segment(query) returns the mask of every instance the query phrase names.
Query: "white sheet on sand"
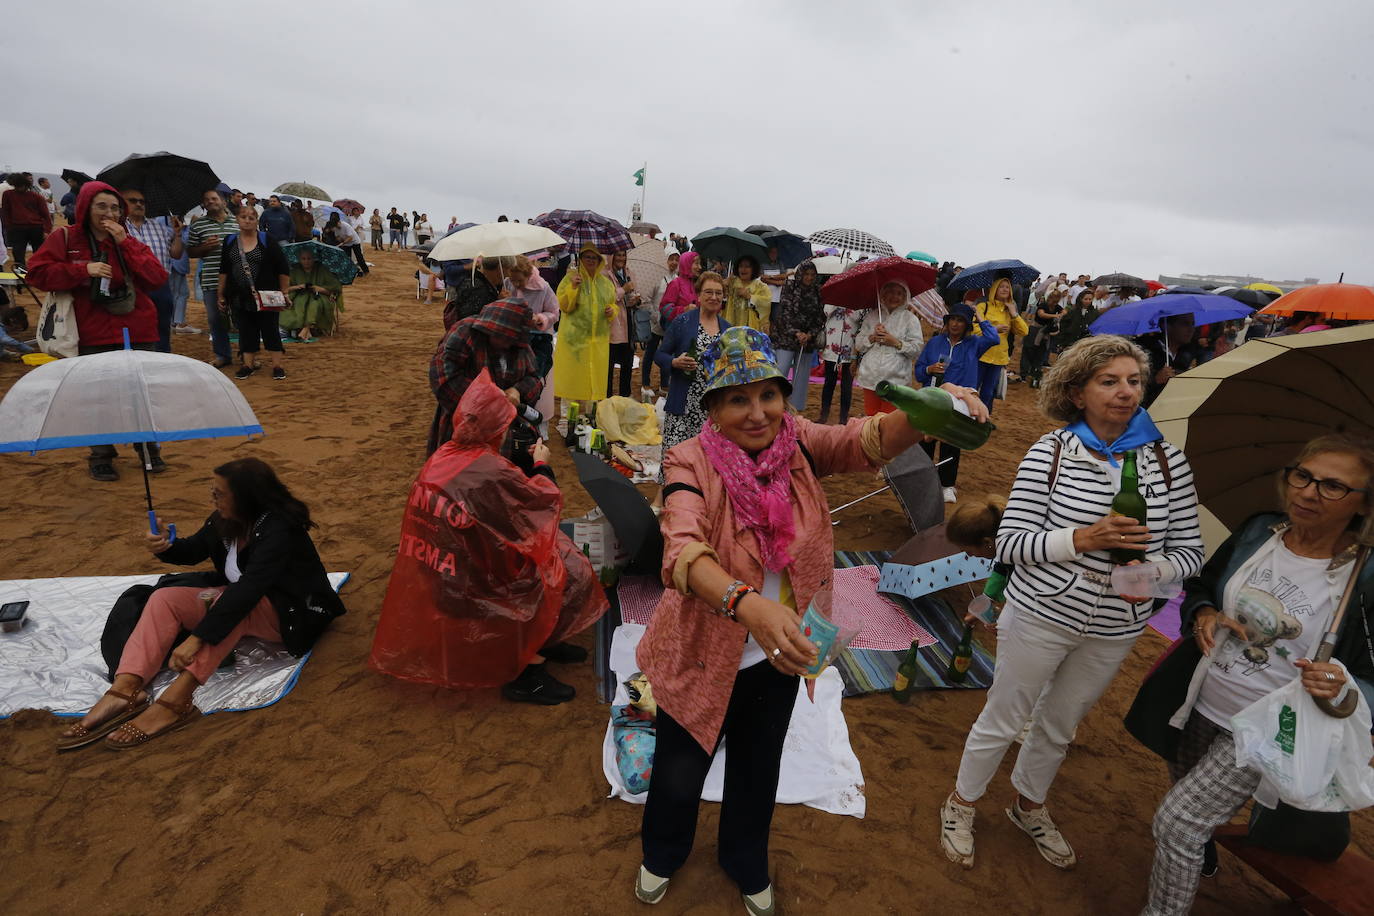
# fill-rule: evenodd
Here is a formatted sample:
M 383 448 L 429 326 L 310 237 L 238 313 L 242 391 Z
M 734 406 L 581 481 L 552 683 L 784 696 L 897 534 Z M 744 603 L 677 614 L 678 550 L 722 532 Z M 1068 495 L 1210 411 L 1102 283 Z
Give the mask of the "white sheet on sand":
M 784 746 L 777 801 L 786 804 L 803 804 L 831 813 L 864 818 L 866 797 L 860 764 L 851 747 L 841 705 L 843 681 L 832 665 L 816 680 L 815 705 L 808 699 L 804 683 L 800 688 Z M 623 624 L 614 632 L 609 661 L 617 681 L 616 706 L 629 702 L 624 682 L 639 669 L 633 655 L 646 627 L 636 624 Z M 643 805 L 647 794 L 631 795 L 621 779 L 616 762 L 612 725 L 608 724 L 603 743 L 603 771 L 611 789 L 610 796 Z M 702 794 L 704 800 L 718 802 L 722 799 L 727 738 L 713 760 Z
M 0 581 L 0 603 L 30 600 L 26 622 L 20 631 L 0 634 L 0 717 L 6 717 L 21 709 L 45 709 L 62 716 L 84 714 L 108 687 L 107 668 L 100 653 L 100 639 L 108 613 L 119 595 L 133 584 L 155 584 L 159 575 L 79 577 Z M 273 704 L 291 690 L 308 656 L 293 657 L 280 645 L 247 638 L 236 647 L 234 667 L 220 669 L 196 693 L 196 703 L 206 714 L 222 711 L 241 711 Z M 152 683 L 155 694 L 168 684 L 175 675 L 165 670 Z M 348 580 L 349 573 L 331 573 L 329 578 L 336 591 Z

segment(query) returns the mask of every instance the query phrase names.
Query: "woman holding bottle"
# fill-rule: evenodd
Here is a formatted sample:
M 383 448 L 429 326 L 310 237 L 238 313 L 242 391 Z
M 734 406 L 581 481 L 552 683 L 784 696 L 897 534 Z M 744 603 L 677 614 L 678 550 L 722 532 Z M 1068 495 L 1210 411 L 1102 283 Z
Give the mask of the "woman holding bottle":
M 1073 868 L 1077 858 L 1044 805 L 1077 725 L 1110 684 L 1155 609 L 1151 598 L 1118 595 L 1111 589 L 1112 550 L 1140 550 L 1147 560 L 1170 563 L 1177 580 L 1193 575 L 1201 566 L 1203 551 L 1192 472 L 1184 454 L 1164 440 L 1140 404 L 1149 361 L 1139 347 L 1124 338 L 1110 335 L 1089 338 L 1069 349 L 1046 375 L 1038 398 L 1043 414 L 1066 425 L 1039 438 L 1020 464 L 997 538 L 997 560 L 1013 566 L 998 627 L 998 659 L 993 683 L 981 713 L 968 735 L 953 791 L 942 806 L 940 846 L 950 860 L 969 868 L 974 864 L 974 804 L 983 796 L 1006 752 L 1028 719 L 1035 717 L 1011 775 L 1018 798 L 1005 810 L 1012 822 L 1032 838 L 1040 854 L 1056 868 Z M 1137 490 L 1145 501 L 1145 523 L 1110 513 L 1114 498 L 1133 482 L 1126 470 L 1138 468 Z

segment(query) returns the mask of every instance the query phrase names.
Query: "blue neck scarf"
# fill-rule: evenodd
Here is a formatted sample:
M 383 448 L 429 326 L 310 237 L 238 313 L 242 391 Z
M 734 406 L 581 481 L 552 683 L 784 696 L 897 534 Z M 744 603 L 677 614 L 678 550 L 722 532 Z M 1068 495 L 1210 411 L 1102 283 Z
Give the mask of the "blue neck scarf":
M 1077 436 L 1084 446 L 1105 456 L 1112 467 L 1119 466 L 1114 454 L 1135 450 L 1141 446 L 1162 440 L 1162 434 L 1156 427 L 1145 408 L 1139 406 L 1122 435 L 1110 443 L 1103 442 L 1100 438 L 1088 425 L 1083 418 L 1066 426 L 1065 430 Z

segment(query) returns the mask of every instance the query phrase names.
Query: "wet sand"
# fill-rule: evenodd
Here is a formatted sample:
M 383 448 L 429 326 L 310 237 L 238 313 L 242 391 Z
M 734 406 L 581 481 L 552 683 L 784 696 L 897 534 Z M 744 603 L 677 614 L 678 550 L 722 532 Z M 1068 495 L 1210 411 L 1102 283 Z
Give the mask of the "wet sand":
M 47 712 L 26 711 L 0 723 L 0 847 L 5 853 L 0 909 L 9 913 L 638 913 L 631 887 L 639 858 L 639 807 L 606 798 L 599 753 L 609 707 L 597 703 L 590 663 L 556 671 L 579 689 L 574 702 L 550 709 L 505 703 L 494 690 L 458 692 L 398 682 L 364 666 L 396 547 L 407 486 L 421 464 L 433 403 L 427 384 L 427 362 L 440 333 L 441 306 L 416 302 L 410 255 L 374 252 L 374 275 L 349 289 L 342 333 L 317 344 L 287 345 L 289 380 L 275 383 L 262 372 L 241 385 L 269 435 L 259 442 L 212 440 L 168 445 L 169 470 L 153 482 L 160 515 L 189 531 L 207 515 L 210 468 L 235 456 L 264 457 L 312 507 L 326 566 L 354 574 L 343 594 L 350 611 L 321 639 L 294 692 L 265 710 L 216 715 L 144 748 L 117 755 L 98 746 L 58 757 L 51 746 L 61 724 Z M 1127 736 L 1119 723 L 1141 678 L 1166 642 L 1147 630 L 1108 694 L 1082 725 L 1049 803 L 1082 861 L 1071 874 L 1053 870 L 1000 811 L 1011 800 L 1010 755 L 979 813 L 977 866 L 969 872 L 947 862 L 937 848 L 938 806 L 951 785 L 962 742 L 984 699 L 977 691 L 928 692 L 902 708 L 882 694 L 845 701 L 851 737 L 867 780 L 868 817 L 859 821 L 796 806 L 779 806 L 773 823 L 772 860 L 781 913 L 911 913 L 915 912 L 1130 913 L 1142 904 L 1152 855 L 1149 821 L 1167 783 L 1164 767 Z M 142 483 L 128 449 L 121 448 L 119 483 L 94 483 L 78 450 L 0 458 L 0 568 L 6 578 L 145 573 L 160 568 L 141 546 Z M 1023 386 L 1013 386 L 1010 402 L 997 406 L 998 435 L 982 454 L 965 456 L 960 492 L 1006 491 L 1025 447 L 1047 428 Z M 739 912 L 738 897 L 714 861 L 718 806 L 704 805 L 695 852 L 656 913 Z M 1278 893 L 1224 852 L 1221 875 L 1204 883 L 1196 913 L 1285 912 Z M 844 512 L 835 540 L 839 549 L 894 549 L 910 534 L 895 498 L 887 493 Z M 560 444 L 552 444 L 568 517 L 591 507 Z M 857 475 L 825 482 L 833 506 L 877 488 L 872 477 Z M 176 352 L 208 358 L 206 337 L 177 335 Z M 1356 841 L 1374 853 L 1374 818 L 1356 817 Z M 0 393 L 25 369 L 0 363 Z M 190 322 L 204 328 L 201 306 L 192 302 Z

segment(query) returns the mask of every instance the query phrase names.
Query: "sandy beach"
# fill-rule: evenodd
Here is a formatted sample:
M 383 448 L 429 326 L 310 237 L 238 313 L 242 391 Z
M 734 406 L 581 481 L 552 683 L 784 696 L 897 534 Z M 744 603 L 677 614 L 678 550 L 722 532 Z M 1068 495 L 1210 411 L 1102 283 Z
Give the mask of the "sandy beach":
M 404 683 L 371 672 L 364 664 L 393 561 L 407 486 L 421 465 L 434 402 L 427 381 L 428 360 L 441 333 L 441 307 L 416 301 L 410 254 L 369 252 L 377 268 L 347 292 L 341 334 L 314 344 L 287 345 L 289 380 L 275 383 L 262 372 L 240 385 L 269 435 L 257 442 L 222 439 L 169 444 L 163 452 L 171 468 L 153 482 L 160 517 L 189 532 L 208 514 L 211 467 L 232 457 L 261 456 L 310 504 L 320 528 L 314 537 L 328 569 L 353 574 L 342 595 L 350 611 L 322 638 L 293 693 L 263 711 L 217 714 L 142 749 L 119 755 L 98 746 L 60 756 L 53 749 L 60 720 L 33 710 L 0 722 L 0 849 L 5 850 L 0 909 L 7 913 L 639 913 L 631 888 L 639 857 L 639 807 L 608 798 L 599 753 L 609 708 L 596 701 L 591 664 L 556 669 L 579 690 L 575 701 L 553 709 L 503 702 L 495 690 L 456 692 Z M 796 806 L 778 807 L 772 837 L 774 879 L 783 913 L 1134 913 L 1143 903 L 1153 850 L 1149 821 L 1168 784 L 1164 766 L 1126 734 L 1120 722 L 1145 672 L 1168 643 L 1148 629 L 1107 695 L 1082 724 L 1049 803 L 1080 858 L 1076 871 L 1060 872 L 1045 863 L 1000 810 L 1011 801 L 1010 754 L 979 812 L 977 866 L 968 872 L 946 861 L 937 845 L 938 807 L 951 785 L 965 734 L 984 702 L 979 690 L 920 693 L 904 708 L 883 694 L 848 700 L 843 706 L 867 783 L 868 815 L 863 821 Z M 141 545 L 142 483 L 129 449 L 122 446 L 117 484 L 90 481 L 81 449 L 0 458 L 0 569 L 5 579 L 163 571 Z M 1024 449 L 1048 427 L 1023 385 L 993 415 L 1000 429 L 986 452 L 964 458 L 960 494 L 1007 490 Z M 738 896 L 715 862 L 716 805 L 704 805 L 693 856 L 656 914 L 738 912 Z M 1280 894 L 1224 851 L 1221 873 L 1203 883 L 1195 913 L 1288 912 Z M 886 494 L 843 512 L 836 549 L 896 549 L 911 533 L 894 497 Z M 568 517 L 591 508 L 561 443 L 550 443 Z M 856 474 L 824 485 L 833 506 L 877 488 L 871 477 Z M 1374 855 L 1374 815 L 1355 816 L 1355 843 Z M 176 352 L 208 359 L 207 336 L 176 335 Z M 28 370 L 13 362 L 0 364 L 0 394 Z M 202 306 L 192 302 L 188 321 L 204 328 Z

